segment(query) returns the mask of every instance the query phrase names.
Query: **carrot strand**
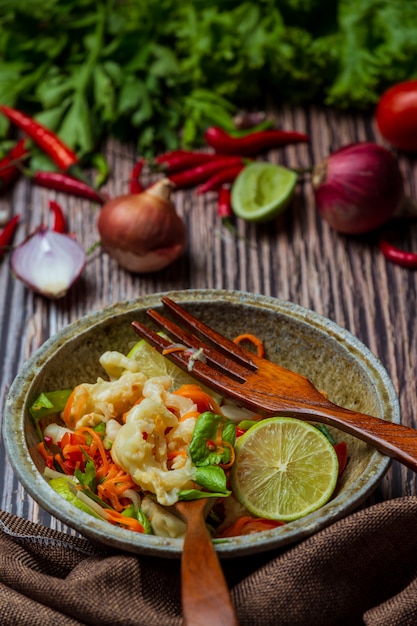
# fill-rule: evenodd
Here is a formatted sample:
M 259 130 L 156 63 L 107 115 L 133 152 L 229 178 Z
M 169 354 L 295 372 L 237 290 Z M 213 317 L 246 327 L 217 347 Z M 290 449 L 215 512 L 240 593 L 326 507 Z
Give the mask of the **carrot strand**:
M 255 347 L 257 351 L 257 356 L 261 358 L 265 357 L 265 350 L 263 342 L 259 338 L 254 335 L 250 333 L 244 333 L 234 338 L 234 343 L 238 345 L 243 341 L 248 341 L 252 343 Z

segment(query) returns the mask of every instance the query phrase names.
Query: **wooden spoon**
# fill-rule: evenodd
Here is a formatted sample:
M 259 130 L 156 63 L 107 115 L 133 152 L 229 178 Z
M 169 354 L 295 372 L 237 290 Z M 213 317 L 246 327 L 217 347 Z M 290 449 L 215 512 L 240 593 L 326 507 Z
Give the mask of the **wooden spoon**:
M 239 626 L 231 600 L 229 590 L 209 532 L 205 522 L 206 514 L 213 503 L 213 498 L 204 498 L 190 501 L 178 501 L 175 506 L 186 523 L 187 527 L 184 542 L 181 565 L 183 622 L 184 626 Z

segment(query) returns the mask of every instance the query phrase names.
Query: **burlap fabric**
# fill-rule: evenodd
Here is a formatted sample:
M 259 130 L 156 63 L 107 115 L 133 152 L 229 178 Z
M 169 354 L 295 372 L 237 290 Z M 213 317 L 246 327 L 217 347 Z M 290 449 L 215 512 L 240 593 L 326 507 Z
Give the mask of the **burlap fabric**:
M 240 626 L 320 626 L 365 624 L 375 626 L 404 626 L 417 624 L 417 498 L 409 497 L 379 504 L 355 513 L 297 545 L 280 552 L 223 561 L 223 567 L 230 587 Z M 78 626 L 82 624 L 106 626 L 181 626 L 180 584 L 180 565 L 178 561 L 139 556 L 97 548 L 86 540 L 64 535 L 3 512 L 0 516 L 0 623 L 4 626 Z

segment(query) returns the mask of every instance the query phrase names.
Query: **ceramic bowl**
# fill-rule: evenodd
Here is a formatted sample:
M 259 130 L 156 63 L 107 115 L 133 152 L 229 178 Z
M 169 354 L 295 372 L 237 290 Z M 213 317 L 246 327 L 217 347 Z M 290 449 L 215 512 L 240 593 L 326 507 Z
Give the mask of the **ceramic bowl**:
M 328 319 L 295 304 L 265 296 L 235 291 L 211 290 L 187 290 L 152 295 L 119 304 L 87 316 L 69 325 L 45 342 L 25 364 L 13 383 L 6 404 L 3 432 L 6 449 L 13 469 L 26 490 L 46 511 L 94 542 L 131 552 L 166 557 L 180 558 L 183 540 L 139 534 L 112 526 L 75 508 L 54 492 L 42 476 L 43 461 L 37 450 L 38 437 L 27 409 L 41 392 L 71 387 L 80 382 L 93 382 L 103 374 L 97 360 L 103 352 L 111 349 L 126 352 L 139 339 L 130 326 L 133 319 L 150 323 L 146 313 L 147 308 L 161 308 L 161 295 L 167 295 L 184 306 L 199 318 L 229 337 L 245 332 L 254 332 L 263 339 L 269 359 L 306 376 L 335 403 L 397 423 L 400 419 L 398 401 L 392 382 L 379 360 L 354 336 Z M 215 545 L 220 558 L 229 558 L 277 548 L 296 542 L 314 533 L 359 507 L 377 486 L 390 464 L 390 460 L 368 445 L 338 431 L 336 439 L 348 441 L 349 461 L 334 497 L 325 506 L 306 517 L 269 531 L 230 539 Z

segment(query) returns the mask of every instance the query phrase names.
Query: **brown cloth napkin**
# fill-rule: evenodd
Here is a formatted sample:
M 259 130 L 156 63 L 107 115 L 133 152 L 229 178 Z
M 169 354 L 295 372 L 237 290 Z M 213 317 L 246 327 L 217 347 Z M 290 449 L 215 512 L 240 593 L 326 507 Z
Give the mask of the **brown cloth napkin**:
M 282 551 L 222 561 L 230 589 L 240 626 L 326 626 L 337 625 L 404 626 L 417 624 L 417 497 L 404 497 L 372 506 L 355 513 L 296 545 Z M 78 626 L 83 624 L 106 626 L 180 626 L 182 622 L 180 595 L 180 562 L 175 560 L 133 555 L 94 546 L 87 540 L 51 530 L 4 512 L 0 512 L 0 623 L 4 626 Z

